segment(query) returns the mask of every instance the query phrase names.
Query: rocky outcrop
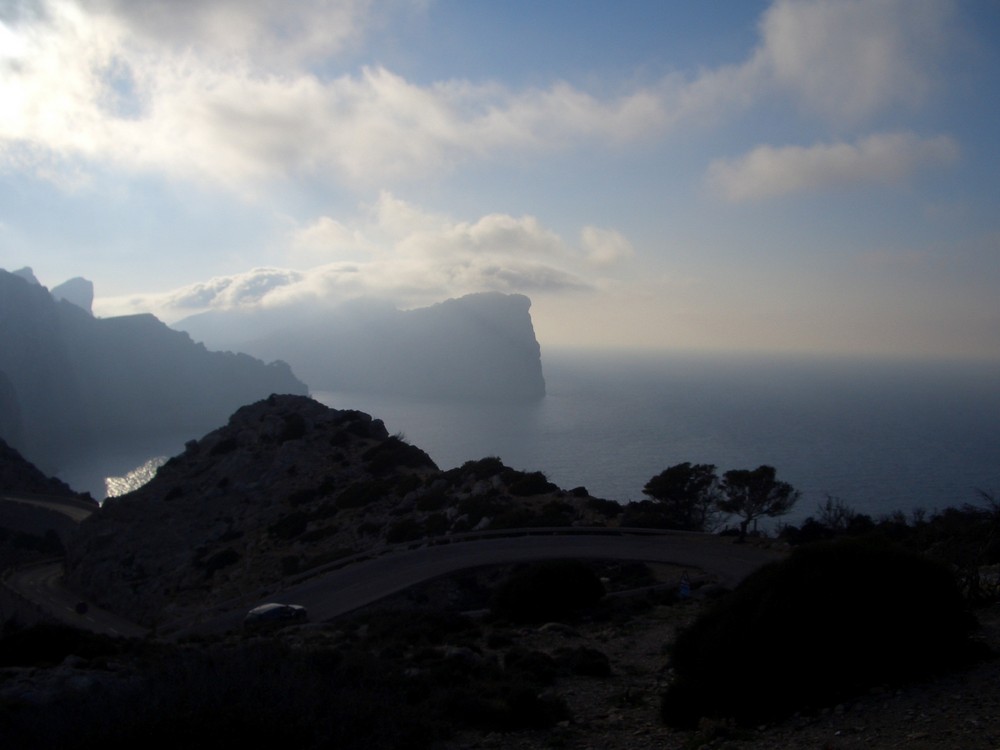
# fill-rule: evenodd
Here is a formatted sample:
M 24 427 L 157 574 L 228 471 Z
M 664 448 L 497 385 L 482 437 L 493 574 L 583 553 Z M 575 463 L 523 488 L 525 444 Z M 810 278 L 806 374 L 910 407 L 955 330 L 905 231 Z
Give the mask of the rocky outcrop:
M 79 277 L 75 277 L 51 289 L 51 294 L 55 300 L 64 300 L 73 304 L 87 312 L 92 314 L 92 305 L 94 297 L 94 287 L 92 281 Z
M 82 496 L 59 479 L 48 477 L 35 466 L 29 462 L 17 451 L 0 438 L 0 489 L 5 494 L 21 496 L 39 495 L 52 498 L 69 498 L 89 502 L 96 511 L 97 504 L 87 496 Z
M 540 353 L 530 314 L 530 300 L 523 296 L 483 292 L 404 312 L 390 305 L 369 300 L 357 300 L 329 310 L 284 308 L 276 310 L 213 312 L 191 317 L 173 325 L 212 347 L 243 352 L 266 359 L 280 359 L 288 362 L 313 391 L 353 391 L 446 399 L 521 401 L 541 398 L 545 392 Z
M 423 451 L 388 433 L 383 423 L 362 412 L 330 409 L 304 396 L 273 396 L 237 410 L 226 425 L 187 445 L 186 450 L 163 465 L 153 480 L 133 493 L 106 501 L 101 511 L 83 523 L 67 554 L 68 584 L 100 605 L 147 625 L 165 622 L 244 595 L 335 560 L 391 544 L 484 528 L 602 523 L 582 488 L 567 494 L 539 474 L 514 471 L 492 457 L 441 472 Z
M 48 290 L 24 276 L 0 271 L 0 397 L 0 436 L 48 473 L 55 473 L 62 460 L 85 441 L 165 434 L 201 434 L 222 422 L 237 407 L 275 392 L 304 394 L 308 391 L 284 363 L 266 364 L 246 355 L 211 352 L 185 334 L 173 330 L 150 315 L 97 319 L 73 302 L 55 300 Z

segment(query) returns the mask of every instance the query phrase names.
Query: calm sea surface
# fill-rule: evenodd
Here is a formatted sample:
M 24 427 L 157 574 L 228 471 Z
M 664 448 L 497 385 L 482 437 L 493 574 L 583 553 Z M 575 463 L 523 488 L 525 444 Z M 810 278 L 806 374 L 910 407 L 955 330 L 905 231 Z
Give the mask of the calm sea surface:
M 1000 364 L 863 361 L 734 355 L 601 355 L 544 353 L 547 395 L 540 403 L 522 406 L 435 403 L 344 393 L 316 393 L 321 402 L 340 408 L 358 408 L 384 420 L 390 432 L 402 432 L 408 441 L 426 450 L 443 469 L 483 456 L 499 456 L 509 467 L 541 471 L 562 488 L 584 485 L 594 495 L 616 500 L 639 500 L 644 482 L 668 466 L 685 461 L 716 464 L 719 472 L 768 464 L 804 494 L 789 521 L 802 520 L 830 495 L 872 515 L 923 508 L 927 510 L 977 501 L 978 488 L 1000 495 Z
M 785 519 L 793 522 L 813 513 L 828 494 L 875 516 L 895 510 L 932 509 L 976 501 L 978 488 L 1000 495 L 1000 364 L 863 361 L 734 355 L 604 355 L 543 352 L 547 397 L 531 405 L 427 402 L 357 393 L 323 392 L 313 395 L 328 406 L 359 409 L 383 420 L 388 429 L 427 451 L 441 468 L 452 468 L 467 460 L 496 455 L 516 470 L 540 470 L 562 488 L 584 486 L 594 495 L 621 501 L 641 499 L 644 482 L 668 466 L 685 461 L 715 464 L 720 472 L 768 464 L 804 494 L 795 512 Z M 95 465 L 95 456 L 80 460 L 92 477 L 74 484 L 73 467 L 59 474 L 74 486 L 94 491 L 93 474 L 107 465 L 102 477 L 122 475 L 156 453 L 151 450 L 144 455 L 119 451 L 113 464 Z M 188 436 L 177 436 L 165 453 L 179 452 Z

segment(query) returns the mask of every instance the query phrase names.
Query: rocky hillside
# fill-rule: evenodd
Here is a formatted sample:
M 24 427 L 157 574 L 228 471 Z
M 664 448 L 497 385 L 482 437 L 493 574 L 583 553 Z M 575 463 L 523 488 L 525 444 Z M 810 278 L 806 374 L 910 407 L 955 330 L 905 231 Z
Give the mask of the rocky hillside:
M 92 503 L 96 510 L 98 504 L 88 496 L 79 494 L 59 479 L 48 477 L 0 438 L 0 492 L 13 495 L 42 495 L 53 498 L 67 498 Z
M 246 355 L 210 351 L 148 314 L 98 319 L 88 312 L 89 288 L 81 279 L 56 288 L 64 298 L 56 298 L 25 269 L 15 274 L 0 270 L 0 436 L 48 474 L 56 473 L 68 456 L 74 455 L 83 441 L 129 439 L 137 435 L 201 434 L 226 419 L 236 407 L 275 392 L 305 394 L 307 389 L 282 362 L 267 364 Z
M 600 505 L 581 488 L 565 493 L 539 474 L 513 471 L 494 458 L 470 462 L 457 469 L 442 472 L 423 451 L 390 434 L 382 422 L 358 411 L 330 409 L 305 396 L 273 396 L 238 410 L 225 426 L 187 445 L 185 452 L 166 463 L 151 482 L 131 494 L 107 501 L 101 511 L 85 521 L 67 553 L 67 573 L 70 586 L 105 607 L 148 625 L 164 622 L 286 578 L 344 556 L 390 544 L 483 528 L 604 523 Z

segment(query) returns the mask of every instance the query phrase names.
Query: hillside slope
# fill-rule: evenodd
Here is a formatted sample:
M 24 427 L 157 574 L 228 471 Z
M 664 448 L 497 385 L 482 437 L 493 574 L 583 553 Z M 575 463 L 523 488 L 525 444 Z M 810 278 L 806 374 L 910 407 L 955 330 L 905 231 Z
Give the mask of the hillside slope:
M 173 619 L 348 555 L 420 538 L 485 528 L 603 523 L 583 488 L 566 493 L 537 473 L 517 472 L 491 457 L 442 472 L 423 451 L 388 433 L 383 422 L 359 411 L 330 409 L 311 399 L 298 396 L 274 396 L 239 409 L 224 426 L 187 445 L 186 451 L 161 467 L 154 479 L 133 493 L 106 501 L 102 510 L 83 523 L 67 554 L 68 585 L 105 607 L 148 625 Z

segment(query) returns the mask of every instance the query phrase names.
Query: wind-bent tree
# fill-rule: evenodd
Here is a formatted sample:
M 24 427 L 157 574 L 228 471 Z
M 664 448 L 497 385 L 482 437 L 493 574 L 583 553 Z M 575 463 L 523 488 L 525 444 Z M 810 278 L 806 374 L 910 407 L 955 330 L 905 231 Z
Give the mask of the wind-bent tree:
M 662 516 L 664 526 L 675 529 L 697 531 L 712 531 L 718 520 L 716 505 L 720 498 L 719 484 L 714 465 L 685 462 L 670 467 L 649 480 L 643 488 L 643 493 L 657 502 Z
M 774 467 L 763 465 L 753 470 L 730 470 L 725 473 L 720 485 L 721 495 L 716 505 L 720 511 L 740 517 L 740 539 L 745 537 L 750 523 L 763 516 L 773 517 L 787 514 L 801 494 L 786 482 L 776 480 L 776 471 Z

